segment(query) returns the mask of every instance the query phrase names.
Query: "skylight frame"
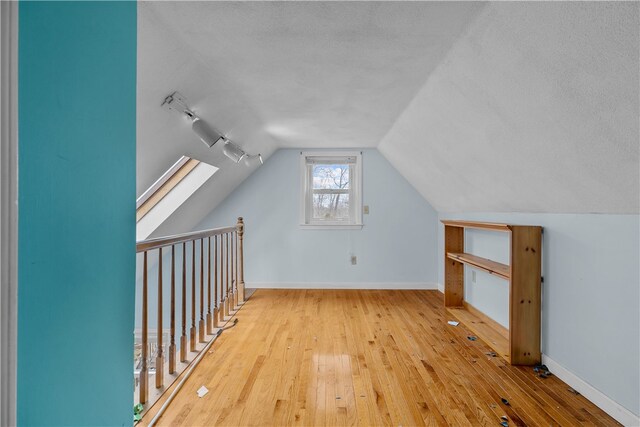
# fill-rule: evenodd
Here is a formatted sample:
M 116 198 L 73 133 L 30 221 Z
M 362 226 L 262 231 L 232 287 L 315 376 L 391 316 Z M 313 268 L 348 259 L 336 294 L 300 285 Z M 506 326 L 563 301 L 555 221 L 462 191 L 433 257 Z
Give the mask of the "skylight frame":
M 175 163 L 157 180 L 136 200 L 136 209 L 138 209 L 148 200 L 168 181 L 187 163 L 192 159 L 187 156 L 183 156 Z

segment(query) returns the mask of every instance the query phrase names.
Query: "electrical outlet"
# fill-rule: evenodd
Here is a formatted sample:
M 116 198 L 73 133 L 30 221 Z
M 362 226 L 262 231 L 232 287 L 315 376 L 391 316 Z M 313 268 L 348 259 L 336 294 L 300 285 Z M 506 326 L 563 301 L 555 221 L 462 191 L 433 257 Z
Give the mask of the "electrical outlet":
M 356 265 L 357 263 L 357 257 L 355 255 L 351 255 L 351 265 Z
M 364 205 L 363 209 L 363 213 L 365 214 L 369 214 L 369 205 Z
M 474 270 L 472 270 L 472 282 L 475 283 L 476 283 L 476 271 Z

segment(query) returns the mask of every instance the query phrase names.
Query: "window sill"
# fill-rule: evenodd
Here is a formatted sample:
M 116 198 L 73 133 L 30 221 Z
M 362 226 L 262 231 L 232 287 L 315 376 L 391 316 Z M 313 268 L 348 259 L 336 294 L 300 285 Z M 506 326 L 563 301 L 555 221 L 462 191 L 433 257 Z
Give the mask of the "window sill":
M 346 230 L 361 230 L 364 224 L 300 224 L 300 229 L 313 230 L 330 230 L 334 229 L 339 230 L 337 229 Z

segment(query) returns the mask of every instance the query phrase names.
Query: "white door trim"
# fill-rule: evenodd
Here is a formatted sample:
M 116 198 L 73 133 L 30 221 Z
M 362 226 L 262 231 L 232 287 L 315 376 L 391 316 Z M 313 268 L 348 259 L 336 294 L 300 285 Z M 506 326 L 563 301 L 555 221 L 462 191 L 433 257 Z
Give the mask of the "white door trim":
M 18 149 L 18 16 L 18 3 L 13 1 L 1 1 L 0 6 L 0 53 L 1 57 L 0 76 L 1 101 L 0 108 L 0 246 L 0 403 L 0 425 L 12 426 L 17 424 L 16 409 L 17 339 L 17 255 Z

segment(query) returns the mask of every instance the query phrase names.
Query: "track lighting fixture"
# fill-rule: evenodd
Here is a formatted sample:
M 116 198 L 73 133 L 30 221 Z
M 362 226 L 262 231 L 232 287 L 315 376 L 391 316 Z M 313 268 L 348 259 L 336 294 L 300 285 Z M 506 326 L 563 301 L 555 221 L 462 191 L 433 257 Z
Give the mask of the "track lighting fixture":
M 192 121 L 192 130 L 201 140 L 205 144 L 210 147 L 221 141 L 226 140 L 218 131 L 210 127 L 187 106 L 185 98 L 177 92 L 175 92 L 165 98 L 162 106 L 169 110 L 177 111 L 178 113 L 183 114 Z
M 204 121 L 197 117 L 194 117 L 192 123 L 192 130 L 201 140 L 204 143 L 209 147 L 211 147 L 220 141 L 224 140 L 224 138 L 212 129 L 209 128 Z
M 242 161 L 247 166 L 262 165 L 263 161 L 261 155 L 249 155 L 236 144 L 227 139 L 218 131 L 210 126 L 193 112 L 188 106 L 185 98 L 178 92 L 174 92 L 165 98 L 162 107 L 168 110 L 177 112 L 182 115 L 183 113 L 192 123 L 191 129 L 201 140 L 206 145 L 210 148 L 218 142 L 223 142 L 223 153 L 230 159 L 236 163 Z
M 257 154 L 259 155 L 246 155 L 243 160 L 244 164 L 248 167 L 250 167 L 263 164 L 263 160 L 261 154 Z
M 240 147 L 229 140 L 225 140 L 223 147 L 223 153 L 230 159 L 236 163 L 238 163 L 246 157 L 247 155 Z
M 225 140 L 223 147 L 223 152 L 225 155 L 236 163 L 240 163 L 242 161 L 246 166 L 250 167 L 256 165 L 263 165 L 263 160 L 261 154 L 255 155 L 250 155 L 245 152 L 238 146 L 229 140 Z

